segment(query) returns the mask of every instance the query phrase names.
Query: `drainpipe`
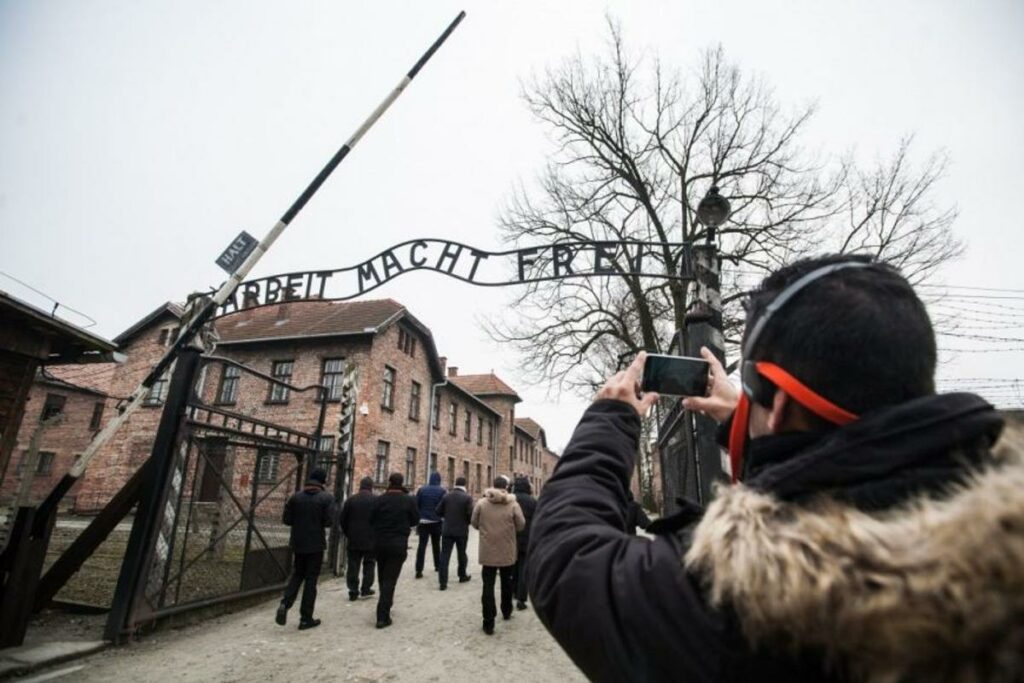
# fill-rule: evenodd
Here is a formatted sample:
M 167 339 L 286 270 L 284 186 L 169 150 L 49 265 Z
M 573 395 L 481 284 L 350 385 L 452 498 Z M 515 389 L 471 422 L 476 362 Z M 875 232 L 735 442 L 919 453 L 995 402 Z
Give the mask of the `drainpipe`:
M 430 462 L 432 447 L 434 427 L 433 426 L 434 406 L 437 400 L 437 393 L 438 389 L 447 385 L 447 380 L 431 385 L 431 391 L 430 410 L 427 422 L 427 428 L 428 434 L 424 484 L 429 483 L 430 469 Z M 440 418 L 437 425 L 440 429 Z

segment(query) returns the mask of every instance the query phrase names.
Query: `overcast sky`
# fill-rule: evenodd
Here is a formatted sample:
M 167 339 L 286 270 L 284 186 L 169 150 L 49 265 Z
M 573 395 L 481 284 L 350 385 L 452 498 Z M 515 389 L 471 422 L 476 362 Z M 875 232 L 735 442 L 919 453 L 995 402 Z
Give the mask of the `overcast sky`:
M 577 52 L 601 51 L 606 43 L 605 12 L 621 20 L 627 42 L 685 70 L 694 67 L 700 48 L 722 43 L 729 57 L 773 83 L 783 104 L 819 103 L 806 143 L 832 152 L 853 149 L 865 160 L 889 153 L 904 133 L 915 133 L 918 153 L 946 148 L 953 162 L 938 201 L 960 206 L 957 234 L 969 245 L 966 257 L 944 269 L 940 280 L 950 285 L 1024 290 L 1020 212 L 1012 203 L 1024 193 L 1024 3 L 1014 0 L 903 2 L 754 1 L 497 2 L 75 2 L 0 0 L 0 269 L 95 319 L 94 332 L 111 338 L 161 303 L 222 281 L 213 259 L 242 228 L 260 238 L 461 8 L 469 14 L 459 29 L 294 222 L 252 275 L 352 265 L 398 242 L 417 237 L 449 238 L 485 248 L 497 248 L 496 215 L 515 182 L 530 182 L 554 147 L 519 99 L 520 80 Z M 584 404 L 572 396 L 547 400 L 548 387 L 520 382 L 515 354 L 488 341 L 477 320 L 504 307 L 511 292 L 476 288 L 430 273 L 412 273 L 373 293 L 400 301 L 432 329 L 441 353 L 465 373 L 494 371 L 515 385 L 527 400 L 518 413 L 534 417 L 548 429 L 550 446 L 564 447 Z M 1016 378 L 1024 360 L 1024 343 L 955 338 L 939 345 L 971 351 L 944 356 L 942 378 Z M 958 300 L 970 310 L 993 313 L 991 336 L 1016 340 L 1024 322 L 1024 301 L 1017 299 Z M 0 288 L 44 306 L 45 301 L 0 276 Z M 1023 403 L 997 388 L 992 397 L 1006 405 Z

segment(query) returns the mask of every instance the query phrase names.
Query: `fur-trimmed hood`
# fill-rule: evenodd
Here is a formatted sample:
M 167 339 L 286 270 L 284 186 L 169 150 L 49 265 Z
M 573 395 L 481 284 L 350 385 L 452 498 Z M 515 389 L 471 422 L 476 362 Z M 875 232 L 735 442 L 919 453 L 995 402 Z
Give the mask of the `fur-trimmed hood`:
M 712 605 L 733 610 L 750 646 L 819 653 L 828 668 L 863 681 L 1010 681 L 1024 678 L 1024 460 L 1018 451 L 996 453 L 996 464 L 975 476 L 944 498 L 921 498 L 900 507 L 870 514 L 830 498 L 801 503 L 785 501 L 771 492 L 740 485 L 721 489 L 696 529 L 684 562 L 689 571 L 703 580 Z

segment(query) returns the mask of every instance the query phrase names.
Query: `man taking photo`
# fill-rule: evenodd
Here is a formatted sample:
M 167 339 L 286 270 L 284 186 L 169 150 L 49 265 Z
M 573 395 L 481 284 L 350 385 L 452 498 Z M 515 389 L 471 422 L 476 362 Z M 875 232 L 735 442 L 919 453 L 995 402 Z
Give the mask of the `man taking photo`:
M 736 392 L 712 354 L 709 396 L 687 398 L 684 405 L 720 420 L 735 485 L 722 487 L 698 520 L 689 512 L 660 525 L 665 532 L 650 540 L 625 533 L 630 475 L 634 467 L 642 419 L 658 397 L 637 392 L 646 355 L 608 381 L 584 415 L 539 500 L 531 537 L 530 592 L 537 614 L 573 660 L 593 680 L 788 680 L 1020 680 L 1024 673 L 1024 467 L 1018 454 L 991 452 L 1003 422 L 991 405 L 973 394 L 935 394 L 936 344 L 928 314 L 908 282 L 893 268 L 858 257 L 836 256 L 801 261 L 770 275 L 750 297 L 742 351 L 742 392 Z

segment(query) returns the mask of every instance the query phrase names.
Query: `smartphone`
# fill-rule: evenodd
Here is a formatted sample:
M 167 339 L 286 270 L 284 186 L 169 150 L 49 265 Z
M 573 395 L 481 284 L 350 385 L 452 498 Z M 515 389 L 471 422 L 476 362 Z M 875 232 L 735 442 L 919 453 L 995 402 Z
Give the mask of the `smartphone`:
M 641 390 L 645 392 L 655 392 L 666 395 L 685 396 L 704 396 L 707 391 L 710 363 L 700 358 L 654 354 L 648 354 L 645 362 Z

